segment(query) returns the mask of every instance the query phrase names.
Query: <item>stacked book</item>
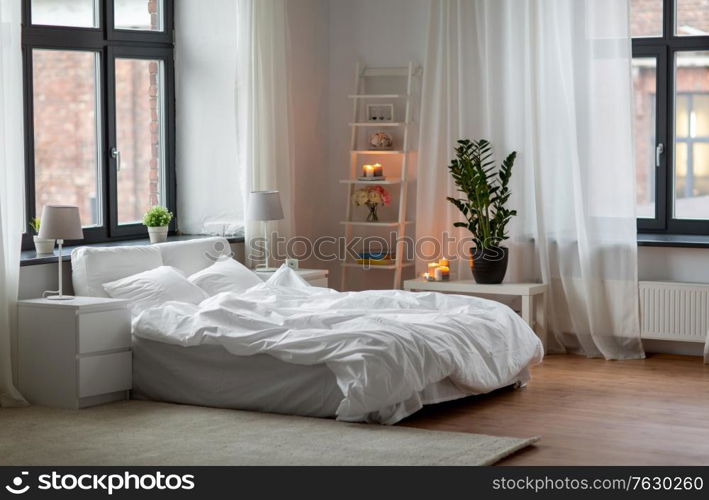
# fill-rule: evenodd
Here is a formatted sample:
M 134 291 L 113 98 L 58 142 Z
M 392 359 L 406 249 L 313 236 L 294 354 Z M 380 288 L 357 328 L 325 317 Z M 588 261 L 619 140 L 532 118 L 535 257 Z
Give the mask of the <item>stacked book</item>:
M 358 253 L 357 263 L 363 265 L 393 265 L 395 262 L 395 258 L 394 254 L 387 252 L 383 252 L 362 252 Z

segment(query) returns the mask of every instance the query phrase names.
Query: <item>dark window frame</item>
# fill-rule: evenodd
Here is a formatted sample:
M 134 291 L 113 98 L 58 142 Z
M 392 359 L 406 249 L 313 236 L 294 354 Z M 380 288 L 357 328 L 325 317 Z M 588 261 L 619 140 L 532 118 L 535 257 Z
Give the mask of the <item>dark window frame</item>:
M 110 156 L 111 147 L 116 144 L 116 125 L 114 64 L 115 58 L 149 58 L 163 61 L 164 72 L 165 138 L 164 154 L 165 164 L 163 170 L 165 181 L 164 203 L 175 215 L 170 225 L 170 233 L 174 234 L 176 226 L 175 129 L 174 13 L 173 0 L 163 0 L 163 31 L 154 32 L 113 29 L 113 0 L 98 0 L 100 28 L 88 28 L 31 25 L 31 0 L 22 0 L 22 31 L 25 162 L 25 211 L 27 224 L 36 215 L 35 200 L 35 179 L 33 79 L 32 50 L 37 49 L 52 49 L 90 51 L 98 52 L 101 62 L 99 84 L 100 119 L 99 150 L 101 155 L 100 168 L 100 197 L 102 219 L 100 226 L 84 228 L 84 239 L 73 244 L 106 242 L 147 237 L 147 229 L 141 224 L 119 225 L 117 217 L 117 176 L 115 160 Z M 22 249 L 27 251 L 33 247 L 32 236 L 26 225 L 26 232 L 23 236 Z
M 675 36 L 675 10 L 676 0 L 663 0 L 663 32 L 661 37 L 632 38 L 632 49 L 633 57 L 655 57 L 657 62 L 656 124 L 655 142 L 664 144 L 664 151 L 660 159 L 660 165 L 655 167 L 655 217 L 651 219 L 637 219 L 638 232 L 668 234 L 696 234 L 709 235 L 709 220 L 698 220 L 676 219 L 672 216 L 674 194 L 674 128 L 675 105 L 674 101 L 675 53 L 687 51 L 709 51 L 709 36 Z

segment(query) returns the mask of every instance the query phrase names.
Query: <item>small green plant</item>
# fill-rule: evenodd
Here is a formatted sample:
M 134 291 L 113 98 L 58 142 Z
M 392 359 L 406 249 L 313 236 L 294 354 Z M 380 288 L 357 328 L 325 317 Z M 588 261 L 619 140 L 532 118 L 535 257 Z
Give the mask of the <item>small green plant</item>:
M 448 167 L 458 189 L 466 197 L 462 198 L 447 197 L 448 201 L 458 208 L 466 219 L 466 222 L 455 222 L 454 227 L 466 227 L 472 234 L 477 248 L 484 249 L 497 247 L 508 238 L 506 227 L 512 217 L 518 213 L 514 210 L 508 210 L 505 205 L 510 196 L 509 183 L 514 162 L 516 158 L 516 151 L 509 154 L 501 164 L 499 169 L 495 168 L 491 143 L 486 140 L 470 141 L 472 140 L 458 140 L 458 146 L 455 150 L 457 156 Z
M 38 235 L 40 230 L 41 222 L 39 217 L 34 217 L 29 223 L 31 230 L 35 233 L 33 234 Z
M 160 227 L 169 225 L 169 224 L 173 217 L 173 214 L 164 207 L 160 206 L 154 206 L 146 212 L 143 218 L 143 224 L 148 227 Z

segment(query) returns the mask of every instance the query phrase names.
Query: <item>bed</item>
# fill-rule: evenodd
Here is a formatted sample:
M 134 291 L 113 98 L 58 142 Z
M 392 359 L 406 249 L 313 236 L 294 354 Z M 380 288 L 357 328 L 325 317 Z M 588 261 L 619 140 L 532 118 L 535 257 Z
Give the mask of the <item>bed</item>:
M 502 304 L 472 297 L 395 290 L 341 293 L 333 290 L 311 287 L 284 266 L 270 279 L 240 292 L 211 293 L 190 303 L 172 300 L 133 311 L 133 397 L 178 403 L 393 424 L 426 405 L 487 392 L 514 384 L 526 384 L 530 366 L 541 361 L 543 354 L 540 340 L 514 312 Z M 109 296 L 104 284 L 130 280 L 134 275 L 168 267 L 187 277 L 195 275 L 230 257 L 230 246 L 224 238 L 207 238 L 148 246 L 82 247 L 72 253 L 73 284 L 76 295 Z

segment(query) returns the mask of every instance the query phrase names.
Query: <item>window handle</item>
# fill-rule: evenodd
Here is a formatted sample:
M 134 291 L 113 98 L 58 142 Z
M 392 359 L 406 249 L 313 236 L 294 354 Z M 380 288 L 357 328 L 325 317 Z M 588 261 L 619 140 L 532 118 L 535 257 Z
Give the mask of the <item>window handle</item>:
M 655 163 L 656 167 L 660 167 L 661 163 L 661 157 L 664 153 L 664 144 L 659 142 L 656 146 L 655 157 Z
M 119 152 L 115 146 L 111 150 L 111 155 L 116 161 L 116 170 L 118 173 L 121 169 L 121 157 L 120 150 Z

